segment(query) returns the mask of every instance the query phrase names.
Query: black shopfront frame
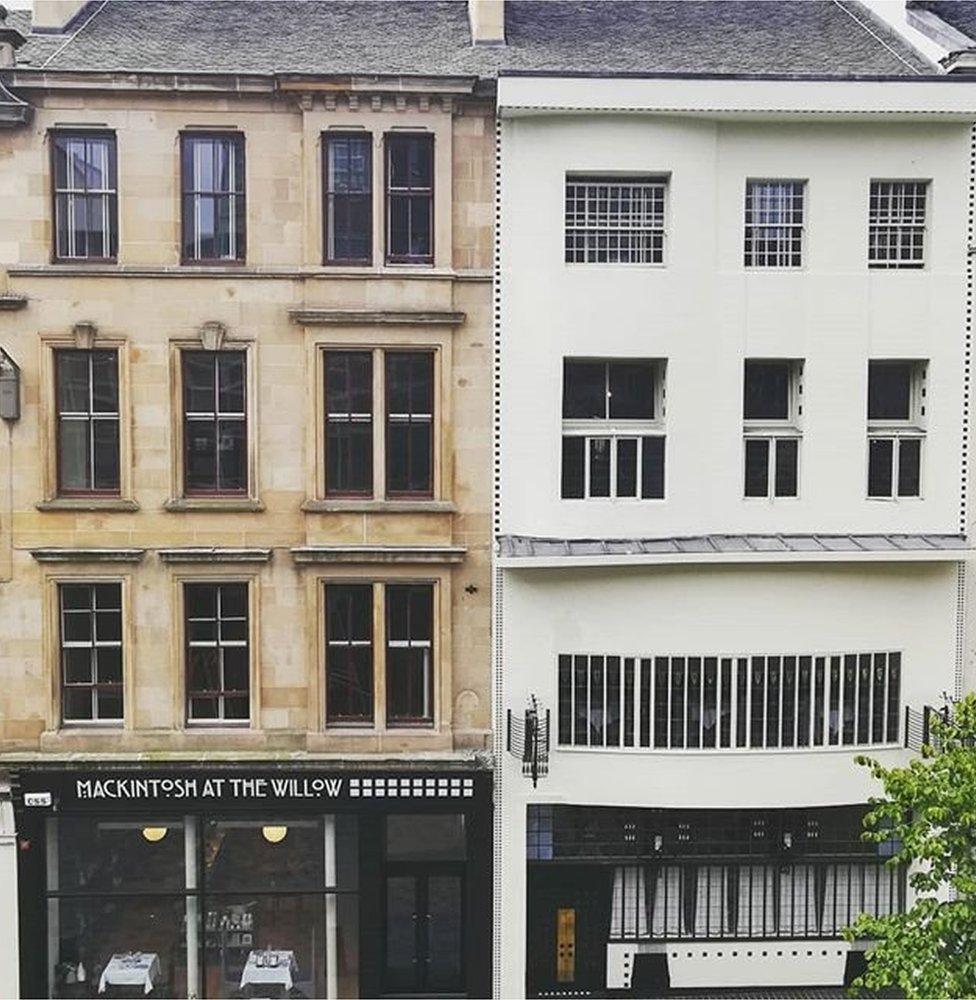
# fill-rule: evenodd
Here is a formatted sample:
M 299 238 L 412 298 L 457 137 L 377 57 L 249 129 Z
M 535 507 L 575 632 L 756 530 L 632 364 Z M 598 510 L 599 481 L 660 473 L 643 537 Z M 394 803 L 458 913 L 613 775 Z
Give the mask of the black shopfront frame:
M 451 870 L 461 875 L 460 941 L 461 990 L 444 990 L 444 995 L 488 996 L 491 992 L 492 873 L 492 775 L 482 768 L 354 769 L 266 765 L 190 767 L 86 764 L 77 766 L 26 768 L 12 775 L 18 832 L 21 995 L 48 996 L 48 898 L 94 896 L 93 891 L 49 891 L 46 867 L 46 819 L 51 815 L 150 825 L 185 816 L 196 816 L 201 826 L 208 817 L 228 821 L 348 814 L 355 814 L 358 827 L 358 890 L 358 964 L 360 997 L 409 996 L 399 983 L 384 982 L 387 957 L 387 878 L 410 868 L 421 876 Z M 394 814 L 463 816 L 467 852 L 463 861 L 388 862 L 386 858 L 386 817 Z M 153 898 L 198 896 L 199 914 L 207 914 L 207 897 L 233 895 L 233 887 L 211 892 L 203 885 L 197 888 L 152 892 Z M 266 895 L 348 895 L 351 891 L 340 887 L 268 891 Z M 206 932 L 199 939 L 200 984 L 206 992 Z M 149 895 L 146 891 L 119 891 L 97 894 L 116 899 Z M 246 896 L 261 895 L 247 888 Z

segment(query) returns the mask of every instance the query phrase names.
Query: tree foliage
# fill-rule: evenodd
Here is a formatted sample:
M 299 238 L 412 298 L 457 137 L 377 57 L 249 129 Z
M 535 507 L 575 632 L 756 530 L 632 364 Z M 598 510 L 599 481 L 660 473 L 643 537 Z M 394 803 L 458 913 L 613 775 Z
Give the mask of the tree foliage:
M 876 942 L 867 955 L 867 971 L 852 985 L 859 991 L 897 990 L 910 998 L 976 998 L 976 695 L 970 695 L 952 705 L 945 718 L 933 716 L 931 743 L 906 767 L 886 768 L 868 757 L 857 758 L 883 786 L 884 796 L 870 799 L 871 809 L 864 819 L 863 839 L 877 843 L 894 841 L 897 849 L 888 864 L 911 865 L 908 881 L 914 892 L 914 902 L 906 912 L 878 917 L 863 915 L 844 933 L 848 940 L 867 938 Z

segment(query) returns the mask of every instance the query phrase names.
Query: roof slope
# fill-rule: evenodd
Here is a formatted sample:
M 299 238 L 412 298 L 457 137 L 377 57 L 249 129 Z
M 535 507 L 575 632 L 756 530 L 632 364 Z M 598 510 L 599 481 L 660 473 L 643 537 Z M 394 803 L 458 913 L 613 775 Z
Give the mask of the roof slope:
M 109 0 L 93 3 L 68 44 L 51 45 L 51 36 L 32 36 L 18 54 L 18 66 L 59 70 L 145 70 L 258 73 L 472 75 L 492 77 L 503 71 L 615 73 L 751 74 L 856 76 L 879 75 L 908 76 L 936 71 L 932 65 L 854 0 L 658 0 L 508 0 L 506 16 L 507 46 L 471 47 L 465 0 Z
M 929 11 L 958 31 L 967 36 L 976 43 L 976 3 L 971 0 L 952 0 L 948 2 L 944 0 L 916 0 L 910 6 Z

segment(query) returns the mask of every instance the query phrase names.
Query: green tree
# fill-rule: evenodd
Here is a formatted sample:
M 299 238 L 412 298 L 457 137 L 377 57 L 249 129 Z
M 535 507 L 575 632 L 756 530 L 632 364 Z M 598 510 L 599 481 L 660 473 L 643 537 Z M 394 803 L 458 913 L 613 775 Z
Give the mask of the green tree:
M 862 915 L 845 932 L 846 939 L 867 938 L 877 942 L 867 954 L 867 972 L 853 983 L 854 991 L 879 991 L 895 989 L 909 998 L 976 998 L 976 695 L 970 695 L 952 705 L 946 719 L 934 714 L 930 741 L 907 767 L 886 768 L 871 758 L 856 758 L 883 786 L 884 796 L 870 799 L 871 809 L 864 819 L 863 839 L 877 843 L 894 841 L 897 850 L 888 863 L 912 865 L 908 880 L 916 896 L 908 911 L 881 917 Z

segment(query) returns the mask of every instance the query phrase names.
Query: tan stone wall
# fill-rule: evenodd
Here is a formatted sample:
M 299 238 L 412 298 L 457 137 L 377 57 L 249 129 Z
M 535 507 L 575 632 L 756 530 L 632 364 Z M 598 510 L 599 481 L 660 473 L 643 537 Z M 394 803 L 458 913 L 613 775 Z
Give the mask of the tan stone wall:
M 489 566 L 491 355 L 491 228 L 494 141 L 490 106 L 410 97 L 399 110 L 391 97 L 328 109 L 322 99 L 196 97 L 176 94 L 62 95 L 50 92 L 28 129 L 0 134 L 0 202 L 5 206 L 0 251 L 0 288 L 29 296 L 27 309 L 0 313 L 0 343 L 22 367 L 22 419 L 0 437 L 0 751 L 297 750 L 344 753 L 459 749 L 485 746 L 490 723 Z M 367 343 L 435 346 L 440 362 L 440 483 L 438 512 L 305 512 L 301 505 L 315 498 L 316 348 L 324 344 Z M 329 577 L 437 579 L 443 607 L 439 623 L 439 706 L 434 730 L 349 735 L 325 730 L 321 705 L 320 580 Z M 382 132 L 405 125 L 435 132 L 435 262 L 433 268 L 321 268 L 320 132 L 334 126 L 365 128 L 375 135 L 374 186 L 380 186 Z M 247 344 L 253 366 L 255 494 L 263 511 L 167 511 L 174 492 L 180 413 L 174 390 L 173 344 L 198 338 L 202 324 L 224 323 L 228 340 Z M 67 340 L 80 320 L 97 325 L 96 343 L 122 341 L 128 368 L 127 403 L 133 511 L 40 510 L 53 485 L 49 345 Z M 256 597 L 256 709 L 250 730 L 202 730 L 183 727 L 177 580 L 190 576 L 251 579 Z M 124 579 L 127 588 L 126 722 L 122 731 L 59 730 L 56 714 L 54 582 L 66 576 Z M 52 266 L 48 130 L 58 124 L 113 127 L 119 136 L 120 262 L 103 275 L 82 264 Z M 179 265 L 178 134 L 186 126 L 237 127 L 246 132 L 248 229 L 246 264 L 203 276 Z M 289 551 L 294 545 L 464 545 L 467 554 L 458 565 L 297 566 Z M 460 326 L 301 326 L 289 320 L 288 310 L 298 308 L 461 311 L 467 317 Z M 159 547 L 250 546 L 274 549 L 268 564 L 179 566 L 160 561 Z M 28 551 L 47 547 L 134 547 L 148 550 L 138 564 L 41 564 Z

